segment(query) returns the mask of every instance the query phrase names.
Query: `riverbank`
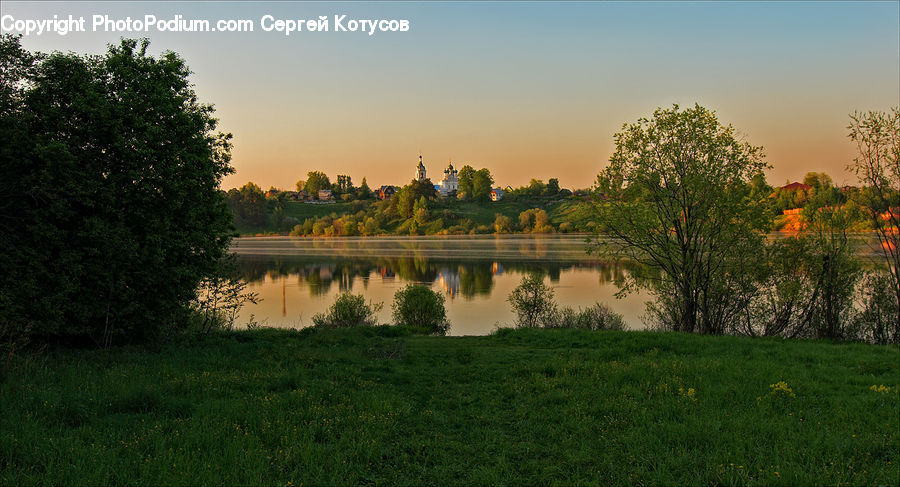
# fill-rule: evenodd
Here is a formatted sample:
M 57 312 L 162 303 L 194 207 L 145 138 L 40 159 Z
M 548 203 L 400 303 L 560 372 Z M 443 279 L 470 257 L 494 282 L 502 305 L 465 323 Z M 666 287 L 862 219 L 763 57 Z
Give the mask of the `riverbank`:
M 254 485 L 347 484 L 620 484 L 897 484 L 900 458 L 900 350 L 895 347 L 635 332 L 588 332 L 577 330 L 505 330 L 488 337 L 406 337 L 398 329 L 381 327 L 344 330 L 259 330 L 218 335 L 148 351 L 128 348 L 99 351 L 58 351 L 14 361 L 1 380 L 0 484 L 250 484 Z

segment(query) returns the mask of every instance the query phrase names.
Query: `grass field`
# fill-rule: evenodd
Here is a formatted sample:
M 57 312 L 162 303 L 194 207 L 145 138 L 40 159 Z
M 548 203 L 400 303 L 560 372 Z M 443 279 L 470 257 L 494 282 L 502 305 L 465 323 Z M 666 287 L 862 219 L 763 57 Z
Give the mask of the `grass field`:
M 895 347 L 634 332 L 592 332 L 580 330 L 503 330 L 490 337 L 412 337 L 395 328 L 289 331 L 259 330 L 213 336 L 145 351 L 125 347 L 103 351 L 58 351 L 13 360 L 1 379 L 0 485 L 182 484 L 302 485 L 643 484 L 723 485 L 896 484 L 900 481 L 900 350 Z

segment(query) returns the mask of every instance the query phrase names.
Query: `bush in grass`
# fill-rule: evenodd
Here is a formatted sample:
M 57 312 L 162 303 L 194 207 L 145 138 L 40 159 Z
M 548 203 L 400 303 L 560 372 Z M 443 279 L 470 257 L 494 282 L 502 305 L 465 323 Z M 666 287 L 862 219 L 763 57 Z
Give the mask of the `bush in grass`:
M 517 314 L 516 326 L 533 328 L 542 326 L 546 323 L 552 322 L 557 310 L 553 297 L 554 292 L 550 287 L 544 284 L 542 275 L 536 273 L 524 276 L 520 283 L 508 298 L 513 310 Z
M 383 303 L 367 303 L 362 295 L 356 295 L 349 293 L 342 293 L 337 297 L 327 313 L 321 313 L 314 315 L 312 319 L 315 326 L 322 327 L 343 327 L 372 326 L 376 324 L 376 313 L 382 309 Z
M 444 303 L 444 296 L 422 285 L 409 285 L 396 292 L 393 307 L 393 317 L 395 324 L 425 329 L 430 333 L 438 335 L 445 335 L 451 326 L 447 319 Z
M 576 310 L 570 307 L 565 307 L 558 311 L 549 315 L 543 322 L 543 326 L 547 328 L 573 328 L 595 330 L 609 329 L 616 330 L 621 330 L 625 328 L 624 319 L 621 315 L 613 311 L 607 306 L 601 303 L 597 303 L 586 308 L 580 308 Z

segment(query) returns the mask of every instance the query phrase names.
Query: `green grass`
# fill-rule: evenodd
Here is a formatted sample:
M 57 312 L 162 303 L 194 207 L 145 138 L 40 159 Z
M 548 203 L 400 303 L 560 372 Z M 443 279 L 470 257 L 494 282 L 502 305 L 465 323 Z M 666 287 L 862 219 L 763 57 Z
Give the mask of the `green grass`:
M 477 225 L 493 225 L 497 214 L 505 215 L 511 218 L 515 224 L 518 224 L 518 217 L 521 212 L 536 207 L 540 208 L 545 206 L 546 202 L 541 201 L 504 199 L 496 202 L 468 202 L 449 200 L 439 202 L 436 206 L 436 211 L 446 208 L 458 215 L 459 219 L 471 219 Z
M 261 330 L 213 336 L 151 351 L 123 348 L 101 351 L 59 351 L 13 360 L 1 379 L 0 485 L 181 484 L 323 485 L 374 484 L 454 485 L 641 484 L 730 485 L 897 484 L 900 479 L 900 350 L 896 347 L 633 332 L 590 332 L 579 330 L 504 330 L 490 337 L 410 337 L 394 327 L 368 329 L 289 331 Z M 777 392 L 770 386 L 782 380 L 792 392 Z M 890 387 L 890 392 L 873 391 L 875 384 Z

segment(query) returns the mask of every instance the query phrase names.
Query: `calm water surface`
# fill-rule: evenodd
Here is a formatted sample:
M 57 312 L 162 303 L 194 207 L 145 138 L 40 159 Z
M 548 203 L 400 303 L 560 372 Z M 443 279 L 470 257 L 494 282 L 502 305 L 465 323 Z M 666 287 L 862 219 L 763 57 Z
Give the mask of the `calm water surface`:
M 259 304 L 244 306 L 239 321 L 245 324 L 251 317 L 267 326 L 300 328 L 310 325 L 312 316 L 327 309 L 341 291 L 362 293 L 369 301 L 385 303 L 378 321 L 390 323 L 390 306 L 395 292 L 409 283 L 423 284 L 445 295 L 452 335 L 487 335 L 498 325 L 509 325 L 515 318 L 506 299 L 526 273 L 541 271 L 555 291 L 557 301 L 565 306 L 584 307 L 600 301 L 623 315 L 629 328 L 638 329 L 645 327 L 641 320 L 647 295 L 637 294 L 617 300 L 614 295 L 618 290 L 614 281 L 628 275 L 629 265 L 600 259 L 586 254 L 585 237 L 564 235 L 542 236 L 510 236 L 321 238 L 267 237 L 235 239 L 232 249 L 238 256 L 243 277 L 262 299 Z

